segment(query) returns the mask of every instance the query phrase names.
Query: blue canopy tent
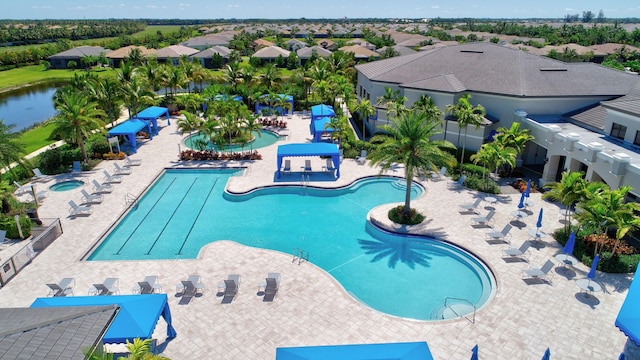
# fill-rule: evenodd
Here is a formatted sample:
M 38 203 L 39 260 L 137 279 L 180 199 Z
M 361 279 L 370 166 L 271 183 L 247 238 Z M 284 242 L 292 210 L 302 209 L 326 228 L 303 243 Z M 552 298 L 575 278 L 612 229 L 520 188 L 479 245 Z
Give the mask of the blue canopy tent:
M 338 147 L 336 144 L 322 143 L 299 143 L 295 144 L 278 145 L 277 156 L 277 178 L 280 178 L 281 174 L 282 162 L 284 157 L 297 157 L 320 156 L 331 156 L 334 167 L 336 170 L 336 178 L 340 178 L 340 155 Z
M 270 109 L 269 98 L 270 94 L 262 94 L 258 99 L 255 104 L 255 113 L 260 114 L 263 109 Z M 277 94 L 276 97 L 282 98 L 290 104 L 291 112 L 293 112 L 294 106 L 294 101 L 293 96 L 289 95 L 281 94 Z M 274 109 L 278 114 L 283 115 L 289 114 L 289 109 L 283 109 L 280 107 L 275 107 Z
M 323 133 L 333 133 L 334 129 L 331 127 L 327 127 L 327 125 L 332 119 L 328 117 L 324 117 L 312 122 L 312 126 L 311 131 L 312 135 L 314 135 L 313 142 L 320 142 L 322 137 Z
M 149 122 L 143 120 L 137 119 L 130 119 L 116 126 L 108 131 L 108 137 L 117 136 L 126 136 L 128 141 L 133 149 L 133 152 L 137 152 L 136 134 L 144 129 L 149 133 L 151 140 L 153 136 Z
M 326 117 L 335 117 L 335 112 L 332 106 L 323 104 L 319 104 L 311 107 L 311 122 L 313 123 L 315 120 L 320 119 Z
M 634 278 L 630 286 L 626 297 L 623 303 L 616 319 L 615 324 L 622 332 L 638 346 L 640 347 L 640 305 L 640 281 L 638 269 L 640 269 L 640 265 L 638 265 Z
M 128 339 L 131 343 L 134 338 L 147 339 L 151 338 L 158 319 L 162 316 L 167 324 L 167 337 L 172 338 L 176 336 L 175 330 L 172 326 L 171 316 L 166 294 L 151 294 L 147 295 L 127 295 L 105 296 L 82 296 L 38 298 L 31 304 L 30 308 L 63 307 L 86 306 L 117 305 L 120 309 L 103 338 L 103 343 L 125 343 Z
M 150 121 L 152 124 L 153 131 L 157 136 L 158 132 L 157 119 L 162 116 L 166 116 L 169 126 L 170 122 L 169 120 L 170 116 L 168 108 L 155 106 L 151 106 L 140 112 L 135 116 L 134 115 L 134 119 L 138 119 Z
M 276 360 L 322 360 L 326 359 L 339 360 L 365 359 L 370 360 L 384 360 L 388 359 L 407 360 L 433 360 L 427 342 L 408 342 L 406 343 L 368 344 L 338 345 L 330 346 L 314 346 L 279 348 L 276 349 Z
M 220 95 L 215 95 L 214 98 L 215 101 L 225 101 L 229 99 L 229 96 L 225 94 L 218 94 Z M 233 101 L 235 101 L 239 102 L 243 101 L 243 97 L 238 95 L 234 95 L 232 98 Z

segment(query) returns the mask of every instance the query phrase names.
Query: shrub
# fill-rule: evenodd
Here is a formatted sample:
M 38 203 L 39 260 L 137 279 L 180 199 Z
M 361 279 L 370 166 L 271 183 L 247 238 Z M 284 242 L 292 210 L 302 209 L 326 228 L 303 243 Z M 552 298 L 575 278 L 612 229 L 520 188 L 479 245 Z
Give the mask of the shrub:
M 410 225 L 415 225 L 421 223 L 425 218 L 423 214 L 418 213 L 415 209 L 411 208 L 408 215 L 405 215 L 403 211 L 405 206 L 400 205 L 393 208 L 388 212 L 388 216 L 390 220 L 396 223 Z
M 125 159 L 125 153 L 121 151 L 122 152 L 114 153 L 109 152 L 102 154 L 102 158 L 105 160 L 121 160 Z
M 7 231 L 6 237 L 12 239 L 20 239 L 20 237 L 14 216 L 8 216 L 0 215 L 0 228 L 1 228 Z M 31 235 L 32 222 L 28 217 L 23 215 L 24 216 L 20 216 L 20 223 L 24 239 Z

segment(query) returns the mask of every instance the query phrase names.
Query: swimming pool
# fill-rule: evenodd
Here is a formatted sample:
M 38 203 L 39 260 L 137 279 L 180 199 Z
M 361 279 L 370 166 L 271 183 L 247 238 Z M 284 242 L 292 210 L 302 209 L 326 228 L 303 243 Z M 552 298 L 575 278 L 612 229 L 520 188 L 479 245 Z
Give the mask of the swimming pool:
M 246 151 L 252 148 L 257 149 L 271 145 L 277 142 L 280 136 L 272 132 L 264 130 L 260 130 L 259 133 L 254 131 L 253 133 L 254 139 L 252 142 L 254 144 L 249 143 L 244 146 L 244 151 Z M 183 141 L 184 146 L 191 149 L 195 149 L 194 145 L 197 141 L 205 139 L 205 135 L 198 133 L 187 137 Z M 230 147 L 225 147 L 224 151 L 242 151 L 243 149 L 240 145 L 234 145 Z M 209 146 L 208 149 L 212 150 L 216 149 L 215 145 L 209 142 Z
M 372 308 L 392 315 L 423 320 L 432 319 L 447 297 L 466 300 L 479 307 L 491 297 L 493 280 L 487 268 L 477 259 L 463 250 L 434 240 L 385 233 L 367 223 L 366 218 L 369 210 L 381 204 L 404 201 L 404 188 L 397 178 L 376 177 L 358 181 L 350 186 L 334 190 L 292 187 L 268 187 L 238 196 L 223 192 L 227 180 L 241 171 L 237 169 L 221 170 L 166 170 L 114 228 L 90 256 L 88 260 L 180 259 L 195 258 L 203 245 L 218 240 L 232 240 L 245 245 L 275 250 L 290 254 L 295 247 L 309 252 L 309 261 L 327 271 L 353 296 Z M 422 188 L 413 186 L 413 198 L 422 194 Z

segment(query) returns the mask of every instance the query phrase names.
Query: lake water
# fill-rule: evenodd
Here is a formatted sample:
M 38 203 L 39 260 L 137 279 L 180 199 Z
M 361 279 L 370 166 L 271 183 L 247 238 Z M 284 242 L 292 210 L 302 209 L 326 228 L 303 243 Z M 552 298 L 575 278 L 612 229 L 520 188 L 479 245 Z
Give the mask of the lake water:
M 56 112 L 52 100 L 56 90 L 62 84 L 41 84 L 16 90 L 8 93 L 0 94 L 0 119 L 4 119 L 5 124 L 12 124 L 16 126 L 11 130 L 15 132 L 28 128 L 35 124 L 40 123 L 54 116 Z

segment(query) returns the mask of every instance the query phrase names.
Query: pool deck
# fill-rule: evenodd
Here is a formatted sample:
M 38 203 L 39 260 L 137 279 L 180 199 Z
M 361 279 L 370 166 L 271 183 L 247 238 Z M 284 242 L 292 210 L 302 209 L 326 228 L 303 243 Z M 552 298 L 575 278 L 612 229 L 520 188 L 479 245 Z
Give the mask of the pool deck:
M 292 262 L 292 255 L 243 246 L 231 241 L 220 241 L 205 247 L 198 258 L 193 260 L 105 261 L 87 262 L 80 260 L 126 209 L 125 198 L 127 194 L 139 196 L 164 168 L 191 166 L 196 167 L 242 166 L 247 168 L 244 175 L 230 179 L 228 188 L 236 193 L 276 183 L 300 184 L 304 157 L 291 159 L 292 172 L 275 181 L 277 144 L 310 141 L 309 118 L 289 118 L 290 138 L 260 151 L 263 161 L 184 163 L 178 160 L 178 145 L 182 136 L 176 131 L 175 118 L 168 127 L 164 121 L 159 135 L 141 145 L 131 158 L 143 160 L 110 194 L 105 194 L 103 204 L 93 205 L 93 215 L 68 218 L 69 200 L 81 201 L 80 189 L 63 192 L 50 192 L 39 208 L 40 218 L 61 218 L 65 233 L 0 291 L 0 303 L 4 307 L 27 307 L 37 298 L 47 295 L 45 283 L 56 282 L 65 277 L 75 277 L 74 295 L 86 295 L 91 284 L 109 277 L 118 277 L 121 294 L 130 294 L 133 286 L 147 275 L 157 275 L 168 296 L 177 337 L 165 343 L 165 324 L 161 319 L 154 334 L 164 355 L 172 359 L 201 358 L 232 359 L 274 359 L 277 347 L 359 343 L 426 341 L 435 359 L 468 359 L 475 344 L 479 345 L 480 359 L 540 359 L 548 346 L 555 359 L 616 359 L 626 343 L 626 336 L 613 325 L 630 283 L 631 275 L 598 273 L 596 279 L 605 291 L 589 298 L 582 294 L 574 281 L 585 277 L 589 269 L 582 263 L 568 270 L 552 269 L 552 283 L 525 282 L 521 278 L 522 271 L 531 265 L 540 265 L 561 251 L 561 246 L 548 235 L 532 250 L 529 263 L 504 261 L 501 256 L 506 244 L 490 244 L 484 240 L 486 228 L 473 228 L 470 219 L 475 216 L 458 213 L 458 204 L 473 202 L 479 193 L 467 189 L 449 190 L 447 180 L 423 182 L 427 192 L 411 204 L 428 216 L 423 225 L 403 230 L 424 234 L 455 243 L 473 252 L 488 264 L 498 282 L 495 297 L 476 313 L 475 324 L 464 318 L 439 322 L 426 322 L 397 318 L 374 311 L 350 297 L 332 277 L 309 262 Z M 511 244 L 517 247 L 529 237 L 528 231 L 534 229 L 540 207 L 544 208 L 543 231 L 550 233 L 563 225 L 557 205 L 541 200 L 539 193 L 532 193 L 533 206 L 527 218 L 513 224 Z M 329 182 L 325 174 L 315 173 L 310 176 L 310 186 L 331 187 L 346 185 L 363 176 L 377 175 L 380 171 L 346 158 L 341 165 L 342 178 Z M 512 221 L 511 211 L 517 210 L 519 195 L 498 195 L 496 204 L 481 203 L 481 213 L 486 215 L 488 205 L 496 208 L 495 231 Z M 205 295 L 196 297 L 186 304 L 175 292 L 175 285 L 192 273 L 200 274 L 206 286 Z M 216 296 L 218 283 L 234 272 L 242 275 L 238 296 L 229 304 L 221 304 L 221 297 Z M 258 294 L 258 286 L 269 272 L 281 272 L 281 287 L 274 301 L 266 304 Z M 83 188 L 90 192 L 92 178 L 102 182 L 104 169 L 113 172 L 113 164 L 107 160 L 91 171 L 72 176 L 86 181 Z M 389 206 L 382 206 L 370 212 L 376 221 L 391 226 L 384 215 Z M 311 158 L 313 170 L 321 172 L 324 160 Z M 37 190 L 45 190 L 57 180 L 37 184 Z M 387 174 L 403 177 L 403 169 L 397 168 Z M 385 288 L 380 288 L 380 296 L 385 296 Z M 272 216 L 267 209 L 256 209 Z

